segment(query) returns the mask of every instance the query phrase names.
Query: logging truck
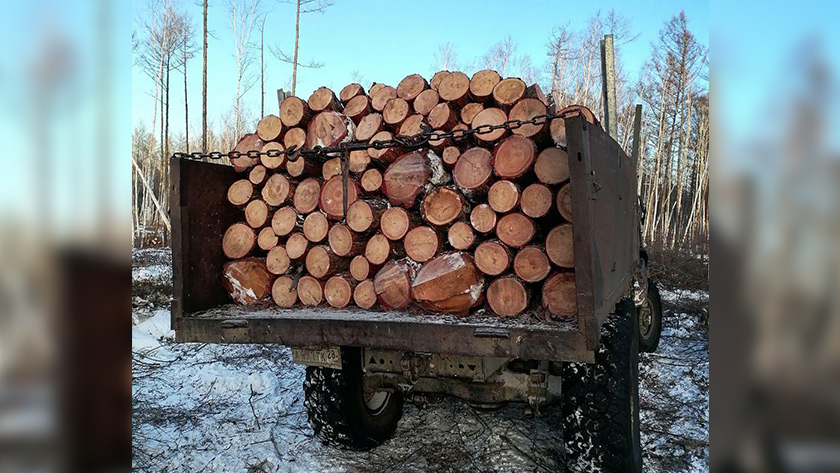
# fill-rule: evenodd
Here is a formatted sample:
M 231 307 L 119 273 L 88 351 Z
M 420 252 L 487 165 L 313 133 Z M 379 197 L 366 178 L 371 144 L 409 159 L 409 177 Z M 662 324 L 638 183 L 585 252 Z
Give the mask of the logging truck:
M 418 149 L 374 148 L 350 151 L 345 162 L 271 153 L 232 160 L 232 166 L 175 157 L 170 162 L 173 271 L 172 325 L 178 342 L 282 344 L 291 348 L 294 362 L 306 365 L 305 404 L 313 431 L 327 443 L 366 450 L 385 442 L 395 431 L 405 402 L 431 394 L 449 395 L 486 406 L 523 402 L 526 415 L 539 415 L 553 403 L 562 408 L 568 461 L 586 461 L 607 471 L 641 471 L 638 398 L 638 352 L 657 348 L 662 313 L 655 285 L 646 278 L 647 257 L 640 243 L 636 165 L 586 109 L 579 113 L 463 138 L 431 139 Z M 396 88 L 375 84 L 368 93 L 356 83 L 344 88 L 339 97 L 322 87 L 308 101 L 291 96 L 282 102 L 279 115 L 263 118 L 256 133 L 241 140 L 237 150 L 329 147 L 348 142 L 369 142 L 422 132 L 424 126 L 448 132 L 546 114 L 546 101 L 517 79 L 501 79 L 494 71 L 483 71 L 470 78 L 456 72 L 430 82 L 410 76 Z

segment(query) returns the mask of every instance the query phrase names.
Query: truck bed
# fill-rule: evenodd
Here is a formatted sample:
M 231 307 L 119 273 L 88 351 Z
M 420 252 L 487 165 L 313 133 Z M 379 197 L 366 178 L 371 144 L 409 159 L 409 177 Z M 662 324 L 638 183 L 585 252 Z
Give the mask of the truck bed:
M 230 205 L 225 198 L 228 187 L 241 176 L 230 166 L 174 158 L 171 162 L 173 275 L 172 325 L 180 342 L 244 343 L 277 343 L 295 347 L 353 346 L 458 355 L 487 356 L 562 361 L 592 361 L 598 347 L 600 326 L 629 286 L 638 258 L 638 220 L 636 214 L 636 165 L 603 130 L 576 116 L 565 119 L 571 183 L 575 269 L 578 313 L 576 317 L 552 321 L 532 313 L 509 319 L 481 312 L 465 317 L 416 311 L 398 312 L 375 312 L 358 309 L 250 307 L 233 305 L 221 284 L 222 265 L 227 261 L 221 250 L 222 235 L 228 226 L 242 219 L 241 210 Z

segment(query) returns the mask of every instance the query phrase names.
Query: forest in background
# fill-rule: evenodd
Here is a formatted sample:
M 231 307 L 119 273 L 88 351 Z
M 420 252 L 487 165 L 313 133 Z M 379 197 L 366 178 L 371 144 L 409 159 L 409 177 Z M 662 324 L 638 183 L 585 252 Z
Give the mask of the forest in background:
M 560 25 L 547 32 L 545 51 L 521 51 L 510 36 L 501 39 L 478 58 L 459 58 L 457 43 L 441 43 L 432 58 L 418 58 L 418 65 L 432 59 L 429 71 L 417 71 L 429 78 L 437 70 L 459 70 L 470 76 L 479 69 L 495 69 L 504 77 L 519 77 L 527 83 L 538 83 L 560 105 L 581 104 L 602 116 L 600 42 L 605 34 L 613 34 L 615 44 L 618 127 L 618 142 L 630 154 L 635 103 L 643 104 L 641 159 L 639 163 L 639 195 L 644 207 L 643 237 L 650 247 L 699 253 L 708 253 L 709 129 L 709 74 L 708 51 L 692 34 L 685 12 L 677 13 L 663 25 L 637 80 L 631 80 L 621 66 L 621 46 L 639 39 L 627 17 L 613 10 L 593 13 L 587 25 Z M 295 93 L 298 68 L 319 68 L 322 64 L 298 60 L 298 41 L 302 15 L 315 12 L 329 14 L 330 0 L 291 0 L 296 10 L 296 39 L 289 52 L 264 44 L 264 30 L 268 13 L 259 0 L 228 0 L 213 8 L 224 8 L 228 18 L 228 30 L 213 32 L 215 38 L 222 35 L 234 45 L 237 84 L 233 102 L 217 124 L 207 122 L 207 0 L 202 3 L 203 17 L 195 21 L 186 10 L 170 0 L 154 0 L 145 17 L 137 19 L 133 37 L 134 64 L 152 79 L 154 105 L 150 126 L 135 125 L 132 138 L 132 218 L 134 247 L 168 245 L 170 232 L 168 164 L 172 152 L 209 151 L 231 151 L 243 134 L 253 132 L 260 118 L 276 109 L 275 84 L 266 91 L 265 72 L 273 61 L 292 64 L 292 76 L 284 86 Z M 184 94 L 184 133 L 171 133 L 170 104 L 174 94 Z M 197 106 L 187 100 L 189 87 L 202 86 L 202 103 Z M 203 60 L 203 78 L 187 75 L 187 63 Z M 246 105 L 244 97 L 260 93 L 259 111 Z M 357 71 L 353 71 L 353 78 L 367 89 L 371 84 Z

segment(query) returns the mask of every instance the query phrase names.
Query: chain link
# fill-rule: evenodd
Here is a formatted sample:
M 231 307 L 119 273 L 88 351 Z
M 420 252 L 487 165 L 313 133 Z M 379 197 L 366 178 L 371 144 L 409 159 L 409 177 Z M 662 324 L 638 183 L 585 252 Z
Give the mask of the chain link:
M 348 153 L 352 151 L 372 149 L 380 150 L 397 147 L 408 149 L 413 149 L 421 147 L 431 142 L 439 142 L 450 139 L 457 140 L 473 135 L 481 135 L 488 134 L 501 129 L 512 131 L 526 125 L 543 125 L 554 119 L 575 116 L 583 116 L 579 110 L 574 109 L 558 114 L 543 114 L 535 116 L 527 120 L 511 119 L 499 124 L 482 124 L 475 128 L 453 130 L 448 132 L 433 131 L 428 125 L 423 124 L 421 132 L 415 135 L 397 135 L 388 140 L 378 140 L 370 142 L 354 141 L 340 144 L 334 147 L 316 146 L 309 150 L 299 149 L 294 145 L 283 150 L 273 149 L 265 151 L 251 150 L 246 152 L 232 151 L 225 153 L 214 151 L 206 153 L 195 152 L 189 153 L 178 152 L 173 153 L 173 157 L 181 159 L 193 159 L 200 160 L 206 158 L 217 160 L 225 156 L 231 159 L 236 159 L 246 156 L 252 159 L 258 159 L 262 156 L 266 156 L 276 158 L 286 154 L 290 161 L 296 161 L 301 157 L 311 158 L 320 161 L 325 161 L 331 155 L 337 153 Z

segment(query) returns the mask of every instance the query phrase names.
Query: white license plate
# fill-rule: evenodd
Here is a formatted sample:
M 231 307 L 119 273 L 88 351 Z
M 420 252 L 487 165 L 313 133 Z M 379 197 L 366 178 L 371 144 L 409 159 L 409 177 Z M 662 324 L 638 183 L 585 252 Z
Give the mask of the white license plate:
M 329 347 L 317 350 L 292 348 L 292 354 L 293 362 L 299 364 L 324 367 L 337 369 L 341 369 L 341 359 L 339 347 Z

